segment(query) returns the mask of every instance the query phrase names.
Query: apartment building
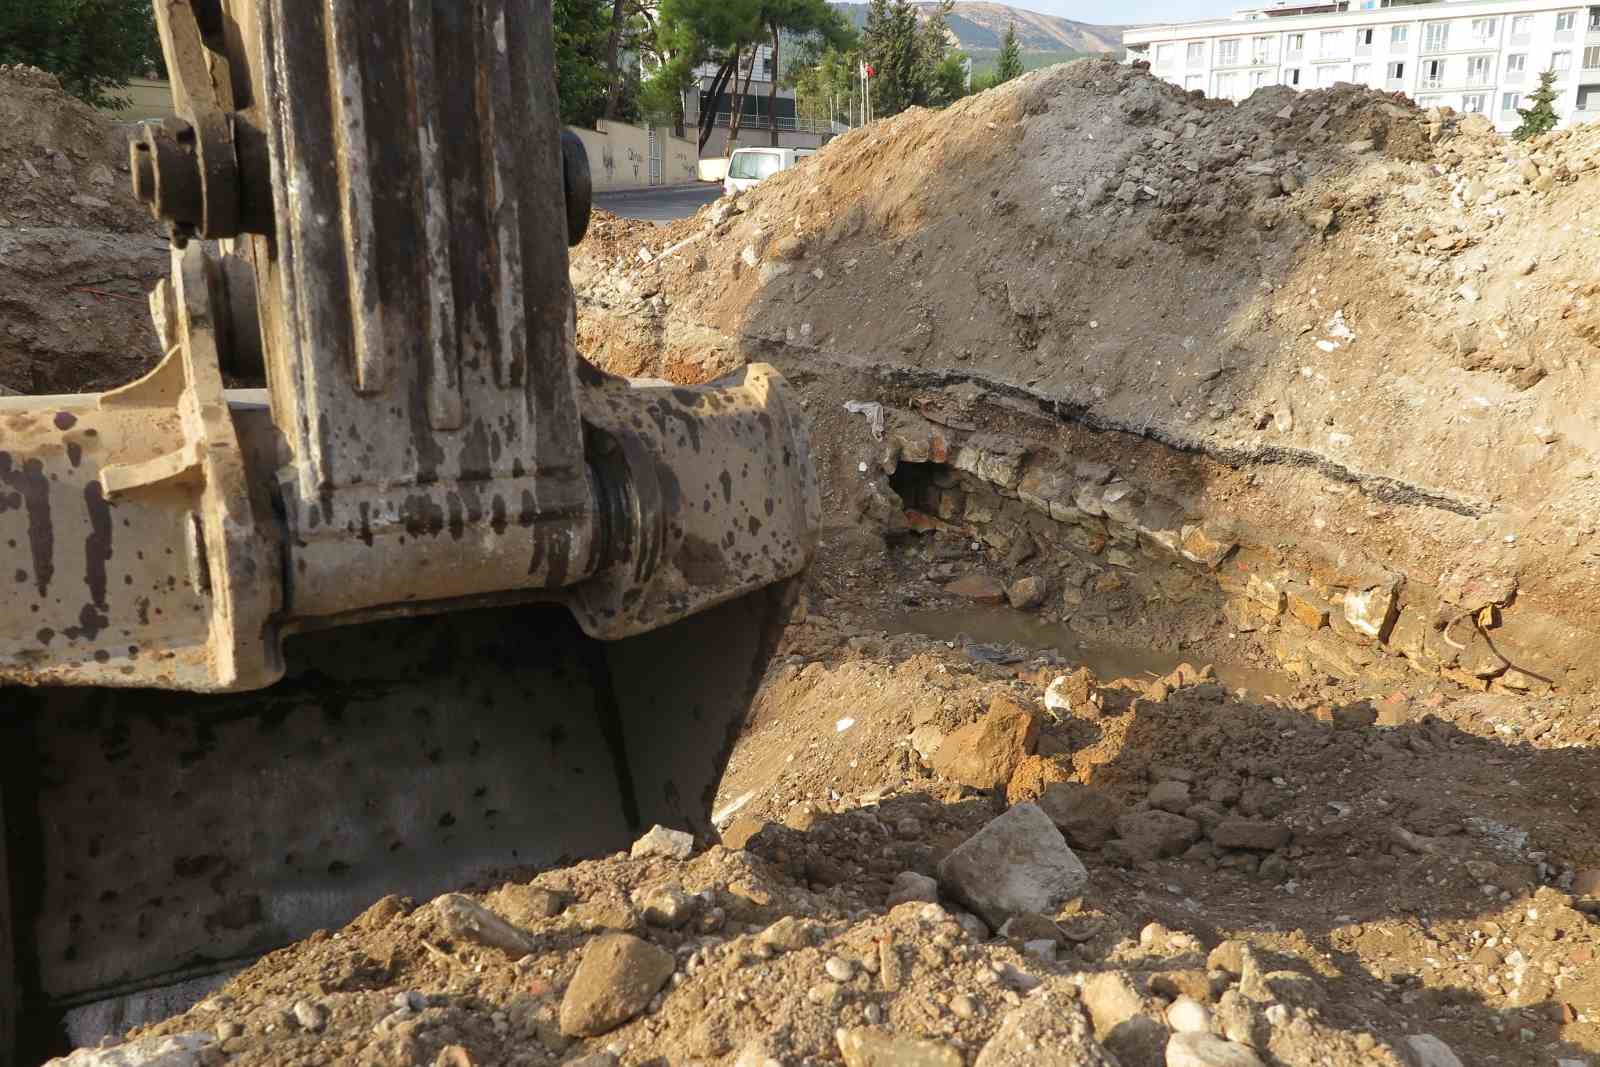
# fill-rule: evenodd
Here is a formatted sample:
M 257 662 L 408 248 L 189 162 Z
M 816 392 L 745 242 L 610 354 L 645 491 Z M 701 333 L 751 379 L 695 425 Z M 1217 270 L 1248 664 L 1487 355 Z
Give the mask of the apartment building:
M 773 80 L 778 74 L 770 46 L 762 46 L 744 56 L 737 75 L 738 87 L 730 82 L 714 103 L 710 98 L 718 68 L 716 64 L 704 64 L 694 70 L 698 91 L 691 90 L 684 99 L 686 122 L 693 127 L 704 110 L 715 108 L 717 132 L 707 149 L 719 148 L 731 122 L 733 100 L 748 78 L 748 88 L 742 101 L 740 143 L 746 146 L 770 144 L 770 132 L 775 125 L 779 133 L 779 144 L 784 147 L 817 147 L 836 131 L 833 124 L 812 121 L 798 115 L 795 89 L 779 84 L 775 100 L 770 96 Z M 773 105 L 774 115 L 768 115 L 769 100 Z
M 1241 100 L 1263 86 L 1287 85 L 1301 90 L 1351 82 L 1410 96 L 1421 106 L 1443 106 L 1486 116 L 1507 132 L 1520 122 L 1517 112 L 1545 69 L 1556 71 L 1559 94 L 1555 106 L 1564 124 L 1600 120 L 1600 4 L 1578 6 L 1542 0 L 1335 0 L 1244 9 L 1230 18 L 1132 29 L 1123 35 L 1130 61 L 1148 60 L 1153 73 L 1178 86 L 1219 98 Z

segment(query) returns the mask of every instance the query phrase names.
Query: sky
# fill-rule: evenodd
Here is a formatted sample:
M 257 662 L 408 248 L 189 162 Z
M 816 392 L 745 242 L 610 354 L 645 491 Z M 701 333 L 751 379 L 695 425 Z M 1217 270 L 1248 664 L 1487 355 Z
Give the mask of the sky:
M 1089 23 L 1110 24 L 1186 21 L 1229 15 L 1235 8 L 1245 5 L 1245 0 L 1134 0 L 998 0 L 1011 6 Z

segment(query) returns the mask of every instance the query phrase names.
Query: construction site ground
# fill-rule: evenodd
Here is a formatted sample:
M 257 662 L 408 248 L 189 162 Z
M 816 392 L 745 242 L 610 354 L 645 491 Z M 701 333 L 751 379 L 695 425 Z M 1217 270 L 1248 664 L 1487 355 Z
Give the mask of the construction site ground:
M 1600 132 L 1580 130 L 1517 146 L 1469 120 L 1364 91 L 1264 92 L 1237 106 L 1193 99 L 1135 69 L 1087 60 L 1034 74 L 939 113 L 914 112 L 844 136 L 807 164 L 667 228 L 599 215 L 573 260 L 580 350 L 609 372 L 701 382 L 757 359 L 775 363 L 806 400 L 823 480 L 826 532 L 715 798 L 717 841 L 650 832 L 630 854 L 580 857 L 559 869 L 521 870 L 428 902 L 386 897 L 352 922 L 266 956 L 190 1009 L 66 1058 L 84 1064 L 521 1064 L 901 1067 L 1600 1064 L 1600 709 L 1597 705 L 1596 293 Z M 0 72 L 0 172 L 26 193 L 0 205 L 0 386 L 31 393 L 91 390 L 126 380 L 158 355 L 137 301 L 166 267 L 164 244 L 132 209 L 105 124 L 32 72 Z

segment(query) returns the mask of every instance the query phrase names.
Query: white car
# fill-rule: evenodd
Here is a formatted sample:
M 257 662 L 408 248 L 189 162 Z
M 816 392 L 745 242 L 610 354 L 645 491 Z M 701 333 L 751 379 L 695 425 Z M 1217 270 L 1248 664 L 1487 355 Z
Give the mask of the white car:
M 724 182 L 724 194 L 729 195 L 749 189 L 773 174 L 790 168 L 806 158 L 815 154 L 816 150 L 808 148 L 741 148 L 736 150 L 729 159 L 727 172 Z

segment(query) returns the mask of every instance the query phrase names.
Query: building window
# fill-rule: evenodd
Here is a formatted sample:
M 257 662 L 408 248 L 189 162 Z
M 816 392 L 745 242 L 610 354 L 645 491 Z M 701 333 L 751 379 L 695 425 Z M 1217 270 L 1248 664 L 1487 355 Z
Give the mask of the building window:
M 1216 89 L 1215 98 L 1232 100 L 1238 98 L 1238 72 L 1224 72 L 1216 75 Z
M 1554 71 L 1559 75 L 1564 74 L 1570 70 L 1571 66 L 1571 52 L 1567 51 L 1559 51 L 1552 54 L 1551 66 L 1550 69 Z
M 1512 42 L 1516 44 L 1525 44 L 1530 42 L 1534 21 L 1532 16 L 1524 15 L 1513 17 L 1511 25 L 1511 32 Z
M 1300 33 L 1296 33 L 1288 35 L 1287 44 L 1287 50 L 1292 54 L 1298 54 L 1302 52 L 1304 48 L 1304 34 Z
M 1406 66 L 1404 62 L 1390 62 L 1387 67 L 1387 79 L 1392 82 L 1402 81 L 1405 75 L 1405 68 Z
M 1583 67 L 1586 71 L 1600 69 L 1600 46 L 1589 46 L 1585 48 L 1583 55 Z
M 1171 65 L 1174 57 L 1174 46 L 1171 44 L 1160 44 L 1156 46 L 1155 59 L 1155 65 L 1158 67 L 1166 67 Z
M 1240 41 L 1236 39 L 1220 40 L 1217 45 L 1217 66 L 1236 66 L 1239 61 L 1239 49 Z
M 1269 72 L 1257 70 L 1252 73 L 1252 89 L 1258 89 L 1268 85 Z
M 1445 60 L 1425 60 L 1422 65 L 1421 80 L 1421 87 L 1427 89 L 1437 89 L 1443 86 L 1445 71 Z
M 1204 76 L 1200 74 L 1190 74 L 1185 77 L 1184 88 L 1188 91 L 1203 90 L 1204 86 Z
M 1485 110 L 1485 94 L 1466 94 L 1463 99 L 1463 112 L 1470 114 L 1483 114 Z
M 1502 95 L 1501 108 L 1501 112 L 1503 116 L 1508 117 L 1516 113 L 1520 107 L 1521 99 L 1521 94 L 1513 92 L 1507 92 Z
M 1341 54 L 1344 47 L 1343 36 L 1343 30 L 1322 31 L 1319 40 L 1319 56 L 1325 58 L 1337 56 Z
M 1252 42 L 1252 65 L 1266 65 L 1271 63 L 1273 51 L 1271 37 L 1255 37 Z
M 1558 13 L 1556 21 L 1556 33 L 1569 33 L 1574 29 L 1577 13 L 1572 11 Z
M 1368 63 L 1358 63 L 1353 66 L 1352 79 L 1356 84 L 1365 84 L 1369 82 L 1371 78 L 1372 65 Z
M 1374 30 L 1370 28 L 1364 28 L 1356 30 L 1356 45 L 1369 47 L 1373 44 Z
M 1334 85 L 1338 78 L 1339 67 L 1330 65 L 1328 66 L 1319 67 L 1317 73 L 1319 87 L 1328 87 Z
M 1526 69 L 1527 54 L 1523 53 L 1507 54 L 1505 64 L 1506 75 L 1521 75 Z
M 1489 84 L 1491 69 L 1491 57 L 1479 55 L 1468 57 L 1467 64 L 1467 85 L 1472 86 L 1480 86 Z
M 1471 20 L 1471 34 L 1475 41 L 1482 42 L 1490 42 L 1494 37 L 1498 27 L 1498 20 L 1494 18 L 1479 18 Z
M 1390 40 L 1391 50 L 1399 50 L 1408 44 L 1409 36 L 1409 26 L 1401 24 L 1390 27 Z
M 1186 64 L 1190 67 L 1198 67 L 1205 65 L 1205 42 L 1190 42 L 1187 46 Z
M 1424 52 L 1438 52 L 1448 50 L 1449 25 L 1447 22 L 1429 22 L 1424 25 Z
M 1301 79 L 1302 73 L 1300 68 L 1289 68 L 1285 70 L 1285 84 L 1294 87 L 1298 87 L 1301 83 Z

